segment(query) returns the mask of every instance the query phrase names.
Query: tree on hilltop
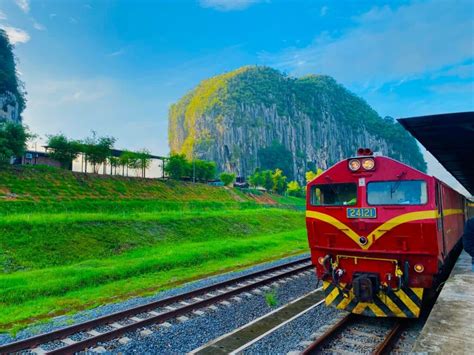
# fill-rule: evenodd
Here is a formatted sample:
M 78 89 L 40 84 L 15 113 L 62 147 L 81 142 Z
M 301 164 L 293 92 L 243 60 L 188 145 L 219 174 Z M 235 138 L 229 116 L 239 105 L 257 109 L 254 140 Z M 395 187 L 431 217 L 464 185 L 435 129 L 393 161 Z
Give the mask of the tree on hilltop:
M 72 163 L 79 155 L 83 147 L 81 142 L 76 140 L 71 140 L 67 138 L 64 134 L 58 134 L 56 135 L 49 135 L 48 138 L 47 145 L 49 152 L 48 152 L 50 157 L 55 160 L 58 161 L 63 169 L 70 169 Z

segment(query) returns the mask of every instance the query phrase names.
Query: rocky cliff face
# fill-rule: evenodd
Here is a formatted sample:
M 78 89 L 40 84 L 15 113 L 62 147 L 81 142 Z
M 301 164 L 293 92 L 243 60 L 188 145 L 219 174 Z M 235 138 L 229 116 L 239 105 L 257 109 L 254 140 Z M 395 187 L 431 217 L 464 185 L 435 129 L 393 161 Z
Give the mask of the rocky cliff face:
M 169 117 L 169 143 L 172 152 L 184 153 L 190 158 L 194 157 L 216 161 L 221 171 L 233 171 L 239 176 L 249 176 L 257 167 L 270 168 L 282 168 L 288 177 L 303 181 L 305 172 L 320 167 L 325 169 L 341 159 L 352 156 L 359 147 L 368 147 L 422 170 L 426 170 L 426 165 L 414 139 L 407 134 L 399 124 L 390 119 L 383 119 L 362 100 L 345 89 L 328 76 L 310 76 L 299 79 L 288 77 L 271 68 L 261 67 L 246 67 L 206 80 L 171 107 Z
M 10 43 L 7 35 L 3 29 L 0 29 L 0 122 L 8 122 L 21 123 L 21 114 L 25 106 L 25 94 L 17 74 L 16 67 L 15 58 L 13 54 L 13 47 Z
M 16 96 L 10 92 L 6 91 L 8 92 L 0 93 L 0 122 L 8 122 L 21 123 L 21 118 L 19 110 L 19 103 Z

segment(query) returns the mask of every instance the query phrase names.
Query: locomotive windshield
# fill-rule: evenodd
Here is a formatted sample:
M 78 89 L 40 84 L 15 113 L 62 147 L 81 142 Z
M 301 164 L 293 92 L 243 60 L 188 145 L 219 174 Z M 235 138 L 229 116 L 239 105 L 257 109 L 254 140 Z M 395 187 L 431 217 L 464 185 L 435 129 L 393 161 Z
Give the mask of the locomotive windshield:
M 342 183 L 340 184 L 332 184 L 316 185 L 312 187 L 311 192 L 311 204 L 315 206 L 334 206 L 351 205 L 355 205 L 357 200 L 357 185 L 354 183 Z
M 371 182 L 367 184 L 367 196 L 369 205 L 414 205 L 425 204 L 427 201 L 427 185 L 425 181 L 403 181 L 399 180 L 395 181 Z

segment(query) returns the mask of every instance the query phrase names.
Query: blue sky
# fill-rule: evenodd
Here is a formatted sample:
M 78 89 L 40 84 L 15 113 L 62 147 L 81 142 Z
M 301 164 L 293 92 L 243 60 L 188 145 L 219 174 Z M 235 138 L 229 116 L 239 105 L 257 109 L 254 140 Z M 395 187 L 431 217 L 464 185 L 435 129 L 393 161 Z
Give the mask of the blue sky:
M 266 0 L 125 1 L 97 0 L 93 1 L 59 0 L 0 0 L 0 23 L 15 44 L 22 79 L 28 92 L 28 106 L 24 114 L 25 122 L 39 135 L 61 132 L 75 138 L 87 136 L 91 130 L 117 137 L 119 148 L 139 149 L 145 147 L 157 154 L 167 154 L 167 112 L 170 104 L 176 101 L 202 79 L 248 64 L 269 65 L 296 77 L 310 73 L 330 75 L 363 98 L 383 116 L 401 117 L 435 113 L 474 110 L 474 3 L 470 1 L 340 1 Z M 434 163 L 430 162 L 430 168 L 437 169 Z

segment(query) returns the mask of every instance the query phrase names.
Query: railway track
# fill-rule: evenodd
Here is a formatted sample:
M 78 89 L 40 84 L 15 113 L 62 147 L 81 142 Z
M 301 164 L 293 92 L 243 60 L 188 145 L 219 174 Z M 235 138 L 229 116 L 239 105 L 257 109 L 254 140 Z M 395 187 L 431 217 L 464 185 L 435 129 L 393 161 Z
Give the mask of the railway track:
M 0 346 L 0 354 L 5 354 L 26 351 L 42 354 L 70 354 L 93 347 L 99 343 L 120 338 L 123 334 L 153 325 L 162 323 L 199 310 L 229 299 L 243 293 L 254 290 L 310 270 L 312 266 L 308 257 L 235 278 L 174 296 L 159 300 L 80 323 Z M 40 346 L 54 341 L 60 344 L 52 350 L 46 350 Z
M 302 353 L 304 355 L 310 355 L 322 353 L 369 353 L 379 355 L 388 353 L 401 332 L 406 327 L 406 322 L 401 319 L 383 319 L 369 318 L 352 314 L 348 314 L 339 320 L 306 348 Z

